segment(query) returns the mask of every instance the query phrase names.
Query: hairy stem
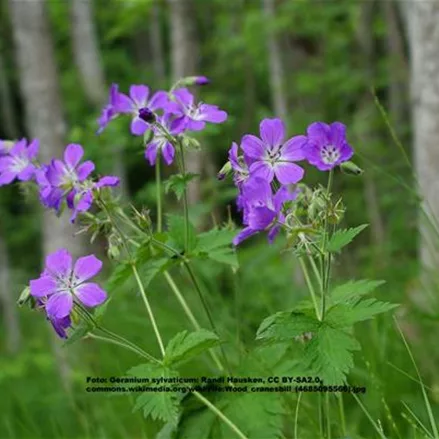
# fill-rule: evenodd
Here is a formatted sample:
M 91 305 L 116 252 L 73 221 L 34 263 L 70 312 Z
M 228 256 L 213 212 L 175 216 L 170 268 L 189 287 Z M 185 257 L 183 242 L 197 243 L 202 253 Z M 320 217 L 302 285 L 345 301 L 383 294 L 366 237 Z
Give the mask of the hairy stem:
M 318 320 L 321 320 L 321 316 L 319 310 L 315 292 L 314 287 L 310 278 L 309 274 L 308 269 L 305 262 L 302 258 L 299 258 L 299 262 L 301 266 L 303 274 L 304 274 L 305 280 L 312 299 Z
M 157 156 L 156 165 L 155 163 L 156 179 L 156 190 L 157 212 L 157 231 L 160 232 L 162 231 L 162 207 L 161 186 L 161 182 L 160 161 L 158 157 Z

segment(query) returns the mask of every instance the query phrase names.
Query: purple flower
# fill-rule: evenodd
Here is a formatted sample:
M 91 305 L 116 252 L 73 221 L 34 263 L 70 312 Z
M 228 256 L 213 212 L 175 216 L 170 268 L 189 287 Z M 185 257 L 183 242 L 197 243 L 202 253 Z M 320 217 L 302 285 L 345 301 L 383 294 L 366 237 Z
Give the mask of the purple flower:
M 102 267 L 102 262 L 93 255 L 91 255 L 79 258 L 73 267 L 71 254 L 65 249 L 61 249 L 47 256 L 45 268 L 39 279 L 30 280 L 30 294 L 39 299 L 45 303 L 45 310 L 55 329 L 59 333 L 66 328 L 67 320 L 62 320 L 71 314 L 75 300 L 88 307 L 94 307 L 100 305 L 106 300 L 107 296 L 106 292 L 100 288 L 99 284 L 86 282 L 100 271 Z
M 288 201 L 294 200 L 297 195 L 297 190 L 291 193 L 286 186 L 281 188 L 273 195 L 270 183 L 264 179 L 259 177 L 252 177 L 242 186 L 242 203 L 244 210 L 244 218 L 243 222 L 246 227 L 234 238 L 233 243 L 235 246 L 251 236 L 261 231 L 267 230 L 269 243 L 272 243 L 279 231 L 281 226 L 285 222 L 285 217 L 282 212 L 283 204 Z
M 347 143 L 346 136 L 346 126 L 339 122 L 335 122 L 329 125 L 322 122 L 315 122 L 310 125 L 307 130 L 307 143 L 304 149 L 307 161 L 318 169 L 324 171 L 330 170 L 351 158 L 353 154 L 353 148 Z
M 71 320 L 69 314 L 68 316 L 58 319 L 54 317 L 49 317 L 48 315 L 48 319 L 52 325 L 54 329 L 60 338 L 64 338 L 65 339 L 67 338 L 67 334 L 66 330 L 70 327 L 71 327 Z
M 116 117 L 118 113 L 117 108 L 120 93 L 119 93 L 117 84 L 112 84 L 110 90 L 108 101 L 107 105 L 103 109 L 101 115 L 98 120 L 99 128 L 96 134 L 100 134 L 112 119 Z
M 260 125 L 260 138 L 253 135 L 245 135 L 242 140 L 242 147 L 247 161 L 251 162 L 250 169 L 251 175 L 263 178 L 269 182 L 273 180 L 275 175 L 281 184 L 295 184 L 303 178 L 304 170 L 293 162 L 305 159 L 303 148 L 306 142 L 306 136 L 296 136 L 291 138 L 284 142 L 285 134 L 285 127 L 283 122 L 279 119 L 264 119 Z
M 141 116 L 145 114 L 145 108 L 151 112 L 164 108 L 168 102 L 168 96 L 166 92 L 162 91 L 158 91 L 149 98 L 149 88 L 144 85 L 132 85 L 130 88 L 129 97 L 123 93 L 119 93 L 118 100 L 116 108 L 118 113 L 130 113 L 134 116 L 131 123 L 131 133 L 135 135 L 143 135 L 150 126 L 148 122 Z
M 160 126 L 154 125 L 152 129 L 154 135 L 151 141 L 147 145 L 145 152 L 145 157 L 149 162 L 151 166 L 155 165 L 158 153 L 161 153 L 166 164 L 168 165 L 172 164 L 174 158 L 175 152 L 174 146 L 171 144 Z M 174 136 L 179 134 L 183 131 L 183 127 L 179 121 L 173 118 L 173 116 L 169 113 L 165 113 L 165 115 L 159 118 L 157 122 L 170 134 Z
M 32 162 L 37 156 L 39 149 L 39 142 L 36 138 L 28 145 L 26 139 L 21 139 L 5 154 L 7 155 L 0 156 L 0 186 L 11 183 L 16 178 L 21 181 L 29 181 L 34 176 L 36 168 Z
M 78 214 L 83 213 L 89 210 L 93 204 L 94 198 L 94 191 L 98 190 L 104 187 L 111 187 L 118 186 L 120 182 L 120 178 L 113 176 L 106 176 L 99 179 L 98 181 L 91 184 L 84 188 L 76 188 L 71 191 L 66 198 L 67 206 L 72 210 L 72 214 L 70 218 L 70 222 L 74 223 Z
M 195 80 L 195 84 L 200 86 L 207 85 L 211 82 L 210 81 L 207 77 L 203 76 L 197 76 Z
M 170 102 L 166 108 L 166 111 L 175 115 L 178 122 L 185 126 L 186 129 L 192 131 L 199 131 L 205 129 L 206 122 L 215 123 L 223 123 L 227 118 L 227 112 L 220 110 L 217 106 L 201 103 L 195 104 L 193 95 L 185 88 L 181 88 L 172 93 L 174 100 Z
M 37 181 L 40 187 L 40 197 L 45 206 L 54 208 L 58 210 L 61 204 L 63 195 L 69 196 L 69 193 L 78 187 L 79 183 L 84 182 L 94 169 L 96 165 L 91 161 L 86 161 L 79 165 L 84 153 L 82 146 L 78 144 L 69 144 L 66 148 L 64 154 L 64 162 L 58 159 L 53 159 L 50 165 L 42 169 L 44 171 L 37 174 Z
M 236 187 L 240 188 L 245 181 L 249 178 L 249 165 L 252 163 L 244 156 L 238 156 L 238 147 L 237 143 L 233 142 L 228 154 L 229 161 L 232 167 L 234 174 L 234 180 Z

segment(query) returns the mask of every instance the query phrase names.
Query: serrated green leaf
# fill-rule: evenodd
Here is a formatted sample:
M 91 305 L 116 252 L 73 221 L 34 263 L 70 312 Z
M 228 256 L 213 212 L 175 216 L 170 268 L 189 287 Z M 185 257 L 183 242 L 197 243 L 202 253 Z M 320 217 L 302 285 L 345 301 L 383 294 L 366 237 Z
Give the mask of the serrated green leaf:
M 175 366 L 180 365 L 190 360 L 201 353 L 219 344 L 220 340 L 216 334 L 204 329 L 199 330 L 194 332 L 188 333 L 188 331 L 183 331 L 179 333 L 171 339 L 167 346 L 164 361 L 165 364 Z
M 106 283 L 106 291 L 112 292 L 117 289 L 122 288 L 132 275 L 132 269 L 130 264 L 126 263 L 119 263 L 113 271 Z
M 177 425 L 179 418 L 179 399 L 177 393 L 171 392 L 146 391 L 136 398 L 136 402 L 133 411 L 142 409 L 145 418 L 150 417 L 154 420 L 160 419 L 173 425 Z M 178 377 L 178 373 L 162 365 L 150 364 L 145 363 L 130 369 L 126 374 L 138 377 L 146 377 L 151 380 L 154 378 L 171 378 Z M 149 384 L 150 388 L 157 384 Z
M 345 304 L 341 303 L 335 305 L 329 309 L 326 315 L 325 320 L 328 324 L 335 328 L 343 328 L 350 327 L 358 322 L 372 319 L 375 315 L 389 311 L 399 306 L 400 305 L 378 301 L 372 298 L 370 299 L 362 300 L 352 304 Z
M 339 252 L 342 248 L 348 244 L 363 230 L 369 225 L 364 224 L 354 228 L 345 229 L 336 231 L 331 237 L 327 245 L 327 251 L 334 253 Z
M 325 385 L 336 384 L 341 384 L 345 382 L 346 376 L 353 367 L 353 351 L 360 350 L 360 345 L 349 333 L 337 328 L 333 328 L 327 324 L 323 324 L 314 335 L 310 342 L 306 345 L 303 360 L 312 375 L 320 377 L 323 381 Z
M 332 303 L 337 303 L 345 301 L 349 299 L 358 299 L 365 295 L 369 294 L 381 285 L 386 282 L 383 280 L 371 280 L 366 279 L 362 280 L 358 280 L 356 281 L 352 280 L 345 283 L 337 286 L 333 288 L 330 294 L 330 298 Z
M 236 234 L 236 230 L 224 229 L 214 229 L 207 232 L 202 233 L 198 235 L 198 240 L 196 250 L 207 252 L 221 247 L 230 246 Z
M 181 199 L 190 181 L 198 177 L 199 174 L 192 173 L 188 173 L 184 175 L 180 174 L 174 174 L 166 181 L 164 183 L 165 192 L 173 191 L 179 201 Z
M 210 259 L 224 264 L 230 265 L 231 267 L 236 269 L 239 268 L 239 264 L 238 260 L 237 255 L 234 249 L 230 248 L 220 248 L 211 251 L 205 255 Z
M 278 342 L 282 341 L 291 340 L 295 337 L 307 332 L 313 333 L 318 329 L 321 324 L 313 315 L 311 311 L 304 310 L 300 311 L 279 312 L 265 319 L 261 324 L 257 332 L 256 339 L 263 340 L 269 340 Z
M 185 225 L 185 221 L 183 217 L 178 215 L 173 215 L 169 214 L 167 217 L 167 224 L 169 237 L 172 239 L 171 245 L 178 250 L 183 251 L 185 247 L 185 232 L 186 234 Z M 195 229 L 191 223 L 189 223 L 188 230 L 188 252 L 190 252 L 196 247 L 197 243 L 197 238 Z

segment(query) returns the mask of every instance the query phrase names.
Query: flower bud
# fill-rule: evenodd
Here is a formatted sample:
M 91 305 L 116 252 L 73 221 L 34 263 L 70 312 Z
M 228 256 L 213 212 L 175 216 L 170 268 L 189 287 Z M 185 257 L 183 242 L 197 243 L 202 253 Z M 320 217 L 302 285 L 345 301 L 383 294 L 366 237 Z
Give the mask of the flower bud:
M 201 146 L 199 142 L 194 138 L 186 136 L 183 136 L 182 140 L 183 144 L 183 147 L 186 149 L 191 149 L 200 150 L 201 148 Z
M 345 161 L 347 162 L 343 162 L 340 166 L 341 171 L 346 174 L 351 175 L 360 175 L 365 171 L 359 167 L 354 163 L 351 161 Z
M 149 108 L 145 107 L 141 108 L 140 108 L 138 113 L 139 117 L 139 118 L 148 123 L 153 123 L 156 119 L 155 115 Z
M 232 171 L 232 166 L 229 160 L 221 169 L 218 173 L 217 175 L 217 179 L 220 180 L 224 180 L 225 177 L 229 175 Z
M 173 90 L 181 87 L 186 87 L 195 85 L 202 86 L 206 85 L 210 83 L 210 81 L 207 77 L 203 76 L 189 76 L 191 77 L 185 77 L 178 80 L 177 83 L 173 86 Z

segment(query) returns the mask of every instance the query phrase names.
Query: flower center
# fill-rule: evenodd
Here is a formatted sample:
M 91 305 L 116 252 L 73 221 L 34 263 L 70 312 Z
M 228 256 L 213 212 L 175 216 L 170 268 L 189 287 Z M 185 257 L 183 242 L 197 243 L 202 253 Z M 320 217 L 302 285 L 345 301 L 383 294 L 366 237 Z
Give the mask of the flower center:
M 320 153 L 322 161 L 326 164 L 332 164 L 336 162 L 340 157 L 340 152 L 338 148 L 337 148 L 333 145 L 326 145 L 321 149 Z
M 200 111 L 199 106 L 191 105 L 187 110 L 186 115 L 191 118 L 195 120 L 198 120 L 200 116 Z
M 17 156 L 15 157 L 14 158 L 14 162 L 11 167 L 13 171 L 19 173 L 25 169 L 29 164 L 29 160 L 26 158 Z

